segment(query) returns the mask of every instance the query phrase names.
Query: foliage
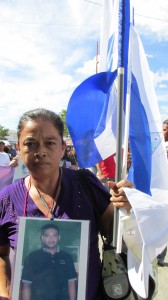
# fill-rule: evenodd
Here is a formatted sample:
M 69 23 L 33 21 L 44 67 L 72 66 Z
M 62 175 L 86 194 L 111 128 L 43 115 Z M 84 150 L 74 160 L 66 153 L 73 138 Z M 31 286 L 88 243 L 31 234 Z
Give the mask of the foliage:
M 67 111 L 66 110 L 62 110 L 59 114 L 59 115 L 62 120 L 64 124 L 64 136 L 69 137 L 69 133 L 66 123 L 66 115 Z
M 7 135 L 8 136 L 9 133 L 9 129 L 5 128 L 4 127 L 0 125 L 0 139 L 4 139 Z

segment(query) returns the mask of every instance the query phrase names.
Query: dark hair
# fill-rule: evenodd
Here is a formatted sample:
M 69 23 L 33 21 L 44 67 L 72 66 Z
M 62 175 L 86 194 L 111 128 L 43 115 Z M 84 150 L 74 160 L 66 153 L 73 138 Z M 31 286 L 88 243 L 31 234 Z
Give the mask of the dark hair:
M 168 125 L 168 119 L 167 119 L 162 123 Z
M 6 146 L 5 145 L 3 150 L 5 153 L 9 153 L 10 150 L 8 150 L 10 149 Z
M 19 140 L 21 133 L 22 129 L 23 130 L 25 123 L 31 120 L 36 120 L 39 118 L 52 122 L 52 123 L 58 131 L 60 136 L 61 136 L 63 142 L 64 126 L 64 124 L 60 117 L 55 112 L 42 108 L 36 108 L 38 109 L 31 110 L 24 113 L 20 119 L 18 124 L 17 131 L 18 140 Z
M 48 223 L 43 226 L 42 225 L 41 231 L 41 235 L 43 235 L 46 230 L 51 229 L 55 229 L 58 233 L 59 235 L 59 230 L 58 226 L 51 222 L 49 223 Z

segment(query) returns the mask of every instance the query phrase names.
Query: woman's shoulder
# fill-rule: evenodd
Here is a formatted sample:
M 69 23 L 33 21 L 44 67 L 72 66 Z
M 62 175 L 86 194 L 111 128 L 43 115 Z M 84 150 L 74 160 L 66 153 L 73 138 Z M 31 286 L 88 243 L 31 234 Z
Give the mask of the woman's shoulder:
M 91 180 L 91 182 L 97 182 L 99 184 L 97 177 L 90 171 L 88 169 L 78 169 L 76 170 L 77 169 L 66 168 L 62 168 L 62 178 L 63 182 L 65 182 L 70 183 L 70 182 L 75 180 L 75 182 L 79 180 L 76 179 L 79 179 L 79 175 L 78 175 L 81 171 L 82 170 L 82 174 L 84 172 L 86 175 L 89 181 Z
M 0 226 L 2 226 L 1 230 L 3 230 L 3 226 L 1 225 L 10 224 L 14 224 L 9 226 L 11 226 L 11 229 L 13 225 L 15 228 L 15 223 L 18 217 L 18 215 L 22 215 L 19 213 L 23 211 L 23 207 L 21 194 L 22 180 L 19 180 L 18 182 L 11 184 L 3 188 L 0 192 L 0 215 L 1 217 L 0 222 Z
M 89 169 L 81 169 L 75 170 L 67 168 L 62 168 L 62 177 L 64 182 L 70 183 L 71 181 L 76 182 L 81 182 L 83 176 L 78 173 L 84 173 L 84 177 L 88 178 L 87 179 L 87 183 L 88 181 L 89 185 L 91 185 L 93 189 L 100 190 L 102 190 L 104 193 L 109 195 L 106 188 L 104 187 L 100 181 L 96 176 L 96 175 L 92 173 Z
M 87 195 L 87 198 L 90 198 L 90 192 L 87 191 L 91 189 L 91 193 L 100 208 L 100 211 L 104 211 L 107 206 L 109 205 L 111 196 L 107 190 L 102 184 L 101 182 L 90 170 L 86 169 L 73 170 L 64 168 L 63 173 L 63 181 L 64 189 L 74 191 L 78 191 L 79 189 L 82 195 Z M 82 173 L 81 175 L 79 174 Z M 84 177 L 83 175 L 84 172 Z

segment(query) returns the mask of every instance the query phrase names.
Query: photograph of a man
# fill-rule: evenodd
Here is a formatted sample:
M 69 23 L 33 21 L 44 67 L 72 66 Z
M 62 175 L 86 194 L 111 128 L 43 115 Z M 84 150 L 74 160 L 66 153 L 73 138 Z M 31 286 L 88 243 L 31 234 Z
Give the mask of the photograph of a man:
M 41 229 L 41 249 L 36 250 L 30 253 L 26 258 L 23 267 L 21 279 L 21 288 L 20 292 L 21 300 L 57 300 L 55 299 L 64 300 L 76 300 L 76 281 L 77 277 L 73 261 L 71 255 L 64 251 L 59 248 L 60 234 L 58 226 L 51 222 L 44 225 Z

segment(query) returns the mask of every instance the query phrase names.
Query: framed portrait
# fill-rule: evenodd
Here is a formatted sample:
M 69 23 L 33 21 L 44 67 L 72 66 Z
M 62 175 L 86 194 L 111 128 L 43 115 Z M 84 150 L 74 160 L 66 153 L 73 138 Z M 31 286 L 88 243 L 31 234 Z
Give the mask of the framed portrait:
M 85 300 L 88 257 L 89 239 L 89 221 L 71 220 L 62 220 L 60 219 L 50 220 L 42 218 L 30 218 L 20 217 L 19 226 L 17 250 L 12 290 L 12 300 L 42 300 L 53 300 L 57 299 L 62 300 L 74 299 L 79 300 Z

